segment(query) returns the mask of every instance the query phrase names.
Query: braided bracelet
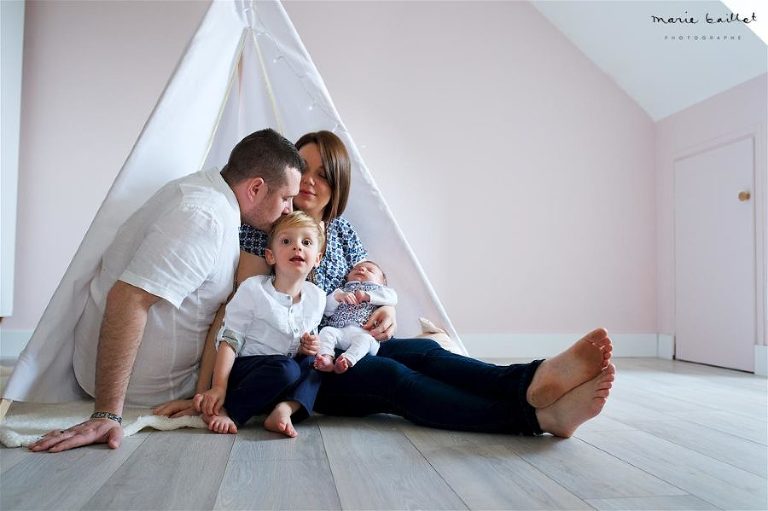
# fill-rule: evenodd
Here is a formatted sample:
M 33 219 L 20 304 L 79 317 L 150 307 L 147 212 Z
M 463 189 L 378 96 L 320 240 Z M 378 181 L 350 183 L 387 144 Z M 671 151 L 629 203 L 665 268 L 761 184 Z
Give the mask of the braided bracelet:
M 122 424 L 122 417 L 112 413 L 103 411 L 99 411 L 94 413 L 89 417 L 92 419 L 100 419 L 105 418 L 117 422 L 118 424 Z

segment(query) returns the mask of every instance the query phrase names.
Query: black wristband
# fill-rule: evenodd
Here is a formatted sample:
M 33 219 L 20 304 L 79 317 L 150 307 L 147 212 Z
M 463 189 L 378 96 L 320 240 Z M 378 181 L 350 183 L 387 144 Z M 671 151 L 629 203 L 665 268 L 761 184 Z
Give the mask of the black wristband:
M 92 419 L 100 419 L 105 418 L 117 422 L 118 424 L 122 424 L 122 417 L 112 413 L 103 411 L 99 411 L 94 413 L 89 417 Z

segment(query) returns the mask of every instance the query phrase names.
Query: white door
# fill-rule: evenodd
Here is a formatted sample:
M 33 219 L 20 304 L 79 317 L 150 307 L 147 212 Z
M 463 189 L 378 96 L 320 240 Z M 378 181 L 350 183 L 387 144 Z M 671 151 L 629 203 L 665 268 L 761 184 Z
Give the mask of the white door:
M 754 371 L 754 349 L 756 334 L 756 298 L 754 166 L 754 145 L 751 137 L 701 152 L 675 162 L 675 257 L 676 279 L 676 358 L 684 360 L 749 371 Z

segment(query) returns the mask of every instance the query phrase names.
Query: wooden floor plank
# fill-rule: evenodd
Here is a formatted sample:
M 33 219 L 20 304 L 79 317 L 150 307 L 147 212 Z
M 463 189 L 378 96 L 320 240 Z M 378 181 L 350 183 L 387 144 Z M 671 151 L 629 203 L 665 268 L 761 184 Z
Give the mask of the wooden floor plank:
M 354 419 L 325 417 L 320 426 L 326 450 L 341 504 L 343 509 L 467 509 L 465 504 L 397 427 L 385 418 Z
M 1 475 L 27 457 L 36 455 L 25 447 L 13 448 L 0 447 L 0 475 Z
M 645 405 L 662 412 L 694 410 L 718 410 L 745 416 L 755 420 L 768 421 L 766 410 L 768 391 L 765 386 L 761 388 L 753 388 L 745 383 L 749 380 L 712 377 L 702 380 L 701 376 L 666 374 L 652 379 L 645 376 L 622 375 L 624 380 L 631 385 L 618 386 L 617 391 L 647 396 Z
M 217 510 L 290 509 L 307 510 L 330 510 L 341 509 L 330 468 L 326 460 L 309 459 L 307 460 L 273 460 L 266 462 L 254 460 L 248 461 L 231 461 L 228 465 L 214 507 Z
M 768 482 L 763 478 L 642 431 L 629 431 L 627 432 L 613 432 L 609 434 L 583 433 L 581 438 L 636 467 L 665 480 L 688 493 L 724 509 L 755 509 L 764 510 L 768 504 Z
M 441 476 L 471 509 L 535 510 L 540 509 L 590 509 L 589 505 L 533 467 L 517 455 L 504 444 L 509 438 L 503 435 L 489 435 L 440 431 L 409 425 L 399 427 Z
M 681 420 L 671 420 L 634 423 L 638 429 L 652 434 L 657 437 L 742 469 L 764 478 L 768 478 L 768 450 L 764 445 L 740 438 L 730 434 L 715 430 L 699 424 Z
M 214 508 L 218 510 L 273 509 L 340 509 L 341 505 L 335 487 L 319 428 L 313 420 L 297 425 L 298 438 L 291 439 L 257 428 L 240 428 L 227 465 Z
M 634 498 L 604 499 L 589 499 L 587 502 L 596 509 L 602 511 L 647 511 L 651 510 L 658 511 L 686 511 L 715 510 L 720 509 L 711 504 L 695 497 L 688 495 L 681 496 L 650 497 Z
M 519 457 L 507 446 L 461 446 L 450 448 L 441 448 L 430 452 L 425 456 L 430 463 L 467 505 L 471 509 L 541 510 L 556 509 L 591 509 L 588 504 Z
M 314 417 L 301 423 L 295 425 L 298 434 L 298 438 L 290 439 L 283 435 L 270 432 L 257 425 L 249 425 L 241 429 L 237 435 L 229 459 L 239 461 L 247 461 L 255 459 L 260 461 L 279 460 L 326 459 L 326 455 L 322 437 L 317 423 L 318 419 Z
M 603 410 L 602 416 L 607 417 L 614 420 L 631 426 L 635 421 L 644 421 L 657 420 L 661 421 L 669 419 L 669 415 L 665 413 L 655 410 L 644 403 L 633 402 L 631 397 L 622 396 L 618 389 L 610 398 Z M 622 384 L 619 382 L 614 384 L 615 387 Z
M 514 437 L 509 444 L 510 448 L 529 463 L 558 483 L 582 499 L 661 496 L 681 495 L 686 493 L 678 488 L 633 466 L 628 464 L 577 438 L 563 439 L 546 436 L 537 438 Z M 596 436 L 618 434 L 623 432 L 595 433 Z
M 148 438 L 148 433 L 140 433 L 124 439 L 120 448 L 116 450 L 111 449 L 104 445 L 90 446 L 54 454 L 44 453 L 28 453 L 16 464 L 3 474 L 0 484 L 0 510 L 47 510 L 78 509 L 86 503 L 121 466 Z
M 604 414 L 602 414 L 595 418 L 581 425 L 578 431 L 602 431 L 631 430 L 635 429 L 634 423 L 621 422 Z
M 165 432 L 154 432 L 112 476 L 84 507 L 84 509 L 101 510 L 111 509 L 132 510 L 160 509 L 209 510 L 213 508 L 227 461 L 236 435 L 221 435 L 198 429 L 184 429 L 175 431 L 170 435 Z
M 760 444 L 764 446 L 768 445 L 768 427 L 765 422 L 760 421 L 741 416 L 737 416 L 731 413 L 717 410 L 706 410 L 702 411 L 673 412 L 669 413 L 667 418 L 679 418 L 689 421 Z

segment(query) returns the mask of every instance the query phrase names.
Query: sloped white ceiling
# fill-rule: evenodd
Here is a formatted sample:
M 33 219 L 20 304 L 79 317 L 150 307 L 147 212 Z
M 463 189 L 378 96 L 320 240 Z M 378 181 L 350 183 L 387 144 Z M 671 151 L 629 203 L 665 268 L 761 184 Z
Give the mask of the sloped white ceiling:
M 768 71 L 768 47 L 742 22 L 710 24 L 705 20 L 708 13 L 713 19 L 728 16 L 730 12 L 722 2 L 712 1 L 534 1 L 533 5 L 591 60 L 608 75 L 656 121 L 675 113 Z M 699 23 L 655 23 L 652 17 L 694 19 Z M 739 13 L 741 17 L 751 17 L 752 10 Z M 758 18 L 758 22 L 768 23 L 768 19 Z

